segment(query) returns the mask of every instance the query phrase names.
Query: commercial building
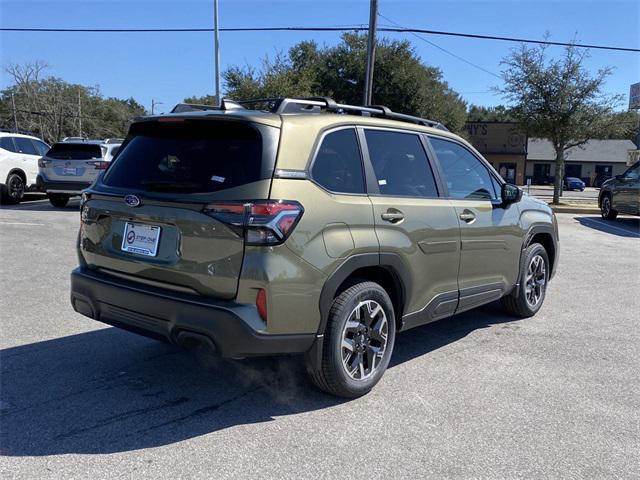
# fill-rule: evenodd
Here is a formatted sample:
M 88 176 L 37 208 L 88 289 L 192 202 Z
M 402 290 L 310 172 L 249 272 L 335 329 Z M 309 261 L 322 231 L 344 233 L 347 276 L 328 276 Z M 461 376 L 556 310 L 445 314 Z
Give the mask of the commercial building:
M 506 181 L 520 185 L 525 184 L 525 164 L 527 156 L 527 134 L 522 131 L 517 123 L 509 122 L 468 122 L 465 126 L 470 143 L 487 159 Z
M 565 177 L 575 177 L 580 178 L 589 186 L 600 186 L 603 181 L 624 172 L 630 163 L 631 152 L 636 151 L 636 145 L 630 140 L 609 139 L 611 140 L 590 140 L 583 145 L 569 149 L 565 154 Z M 544 139 L 528 138 L 526 169 L 526 178 L 531 178 L 533 184 L 544 184 L 553 183 L 555 176 L 555 152 L 551 142 Z

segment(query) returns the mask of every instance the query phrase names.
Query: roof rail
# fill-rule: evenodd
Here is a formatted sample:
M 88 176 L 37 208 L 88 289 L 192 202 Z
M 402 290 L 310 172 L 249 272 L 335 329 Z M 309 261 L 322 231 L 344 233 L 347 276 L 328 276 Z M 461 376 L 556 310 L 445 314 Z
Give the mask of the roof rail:
M 196 111 L 221 110 L 237 110 L 245 108 L 238 102 L 228 99 L 222 98 L 220 106 L 207 105 L 203 104 L 199 104 L 181 103 L 176 105 L 171 111 L 171 113 L 180 113 Z
M 335 113 L 354 114 L 364 116 L 379 117 L 426 126 L 432 127 L 448 131 L 446 127 L 439 122 L 409 115 L 394 112 L 387 107 L 378 105 L 360 106 L 336 103 L 334 100 L 328 97 L 306 97 L 296 98 L 274 97 L 272 98 L 263 98 L 248 100 L 243 100 L 234 102 L 244 107 L 252 108 L 281 114 L 286 113 L 319 113 L 322 111 L 327 111 Z

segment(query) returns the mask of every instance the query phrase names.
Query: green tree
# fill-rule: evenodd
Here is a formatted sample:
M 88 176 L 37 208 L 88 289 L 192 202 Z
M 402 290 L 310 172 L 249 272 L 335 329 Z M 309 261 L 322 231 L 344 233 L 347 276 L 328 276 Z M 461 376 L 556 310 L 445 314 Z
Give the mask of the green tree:
M 515 122 L 516 119 L 508 107 L 501 105 L 493 107 L 487 107 L 474 105 L 470 105 L 468 112 L 467 121 L 472 122 Z
M 572 46 L 566 47 L 561 58 L 548 58 L 546 46 L 540 46 L 531 48 L 523 45 L 503 60 L 502 64 L 507 68 L 503 71 L 504 87 L 499 90 L 513 106 L 510 113 L 525 127 L 529 134 L 548 139 L 552 144 L 555 151 L 555 160 L 556 170 L 554 188 L 553 203 L 558 204 L 562 189 L 564 170 L 565 152 L 570 148 L 582 145 L 592 138 L 605 138 L 620 128 L 615 122 L 614 110 L 621 100 L 621 96 L 612 96 L 604 94 L 602 90 L 605 81 L 612 71 L 611 67 L 602 68 L 593 75 L 583 66 L 589 52 Z
M 365 78 L 367 35 L 346 33 L 338 45 L 330 47 L 320 47 L 313 41 L 300 42 L 289 49 L 287 55 L 277 55 L 273 60 L 266 58 L 259 69 L 248 67 L 232 67 L 225 71 L 226 97 L 238 99 L 287 96 L 328 96 L 341 103 L 360 105 Z M 376 60 L 374 78 L 373 103 L 387 106 L 394 111 L 434 119 L 444 124 L 453 131 L 462 131 L 466 117 L 466 105 L 460 96 L 449 87 L 442 77 L 442 72 L 437 68 L 424 65 L 408 41 L 380 39 L 376 47 Z M 191 97 L 185 100 L 212 104 L 213 97 Z
M 15 128 L 16 124 L 20 130 L 31 132 L 50 143 L 57 141 L 66 136 L 82 136 L 92 138 L 123 137 L 127 133 L 129 118 L 145 114 L 145 109 L 133 99 L 104 98 L 97 86 L 90 87 L 68 83 L 61 79 L 43 75 L 48 66 L 44 63 L 39 61 L 20 65 L 8 65 L 5 70 L 14 83 L 0 92 L 0 125 L 5 128 Z

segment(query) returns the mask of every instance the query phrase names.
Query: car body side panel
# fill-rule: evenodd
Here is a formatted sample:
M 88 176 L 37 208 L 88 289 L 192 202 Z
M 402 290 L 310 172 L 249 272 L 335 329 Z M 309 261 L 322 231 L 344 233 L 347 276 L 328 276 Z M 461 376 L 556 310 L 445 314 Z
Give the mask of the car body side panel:
M 278 311 L 283 317 L 276 320 L 279 326 L 274 328 L 305 328 L 298 333 L 317 330 L 320 320 L 319 299 L 324 280 L 340 266 L 347 258 L 363 253 L 379 254 L 379 247 L 374 228 L 373 211 L 370 199 L 365 195 L 332 194 L 310 180 L 301 180 L 277 178 L 272 182 L 271 199 L 294 200 L 300 202 L 304 209 L 304 213 L 285 245 L 305 263 L 298 265 L 298 278 L 293 290 L 297 292 L 293 305 L 287 298 L 287 306 Z M 269 294 L 275 303 L 279 297 L 286 295 L 288 290 L 280 289 L 279 282 L 288 282 L 288 274 L 283 274 L 268 286 L 272 290 Z
M 371 196 L 374 207 L 376 230 L 381 252 L 397 253 L 409 267 L 410 296 L 405 301 L 405 316 L 421 310 L 440 294 L 447 293 L 456 293 L 458 289 L 458 272 L 460 252 L 460 232 L 454 209 L 449 200 L 436 198 L 419 198 L 380 196 Z M 391 223 L 381 218 L 389 210 L 402 212 L 404 220 L 398 223 Z
M 450 199 L 459 216 L 465 212 L 472 212 L 476 218 L 470 223 L 460 220 L 461 240 L 461 253 L 459 277 L 459 284 L 460 290 L 485 286 L 500 284 L 504 294 L 511 289 L 517 281 L 521 248 L 525 232 L 520 225 L 518 204 L 511 204 L 505 208 L 494 206 L 490 200 L 466 200 Z

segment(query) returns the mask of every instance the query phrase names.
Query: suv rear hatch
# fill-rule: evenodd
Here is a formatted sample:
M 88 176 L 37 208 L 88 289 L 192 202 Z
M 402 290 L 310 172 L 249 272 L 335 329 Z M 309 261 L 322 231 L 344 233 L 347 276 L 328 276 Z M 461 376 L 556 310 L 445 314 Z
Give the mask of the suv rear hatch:
M 39 163 L 44 170 L 47 179 L 58 181 L 74 181 L 86 183 L 91 183 L 106 166 L 105 162 L 103 162 L 101 146 L 96 143 L 67 143 L 63 142 L 54 144 Z
M 225 299 L 235 298 L 243 258 L 245 239 L 242 224 L 245 206 L 252 200 L 268 198 L 278 144 L 279 128 L 256 122 L 211 115 L 205 118 L 168 116 L 134 123 L 115 160 L 107 171 L 83 197 L 80 254 L 88 267 L 113 275 L 187 293 Z M 231 205 L 229 212 L 219 206 Z M 240 215 L 233 215 L 236 208 L 240 208 Z

